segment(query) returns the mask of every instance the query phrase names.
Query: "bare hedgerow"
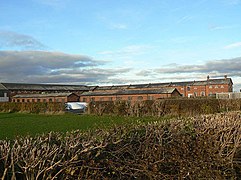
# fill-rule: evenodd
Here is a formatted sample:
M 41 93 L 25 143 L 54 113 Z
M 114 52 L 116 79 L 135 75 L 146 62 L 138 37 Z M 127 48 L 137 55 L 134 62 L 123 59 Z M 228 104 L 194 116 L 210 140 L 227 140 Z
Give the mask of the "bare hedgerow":
M 84 132 L 77 131 L 69 132 L 65 134 L 53 132 L 34 137 L 19 138 L 11 142 L 4 140 L 0 141 L 0 177 L 3 179 L 233 179 L 240 177 L 241 161 L 241 123 L 240 112 L 230 112 L 213 115 L 206 115 L 190 118 L 180 118 L 167 121 L 158 122 L 158 121 L 146 124 L 139 122 L 129 124 L 125 126 L 116 126 L 109 130 L 99 130 Z

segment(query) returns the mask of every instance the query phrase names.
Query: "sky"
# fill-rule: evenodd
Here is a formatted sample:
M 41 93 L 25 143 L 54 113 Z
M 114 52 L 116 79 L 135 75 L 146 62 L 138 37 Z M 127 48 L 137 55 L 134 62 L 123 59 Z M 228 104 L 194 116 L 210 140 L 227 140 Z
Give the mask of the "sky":
M 212 78 L 223 78 L 225 74 L 232 79 L 235 91 L 240 91 L 241 85 L 241 0 L 117 0 L 14 0 L 0 0 L 0 82 L 37 83 L 47 83 L 93 85 L 111 85 L 171 82 L 206 80 L 208 75 Z

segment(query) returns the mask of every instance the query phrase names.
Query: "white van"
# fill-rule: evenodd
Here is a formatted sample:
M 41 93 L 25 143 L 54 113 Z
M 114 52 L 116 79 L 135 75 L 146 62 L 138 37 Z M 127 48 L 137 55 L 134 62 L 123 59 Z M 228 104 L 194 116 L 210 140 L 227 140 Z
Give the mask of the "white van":
M 68 113 L 69 112 L 77 114 L 80 114 L 85 112 L 87 107 L 85 104 L 81 104 L 80 102 L 69 102 L 65 103 L 65 109 Z
M 84 105 L 86 108 L 88 105 L 88 103 L 84 102 L 75 102 L 81 105 Z

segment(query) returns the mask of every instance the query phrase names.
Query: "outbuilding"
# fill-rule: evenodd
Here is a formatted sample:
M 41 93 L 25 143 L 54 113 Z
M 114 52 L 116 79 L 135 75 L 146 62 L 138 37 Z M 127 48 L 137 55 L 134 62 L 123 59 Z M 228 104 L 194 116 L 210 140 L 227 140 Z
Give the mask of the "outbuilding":
M 12 102 L 63 102 L 61 103 L 70 102 L 78 102 L 79 100 L 79 96 L 77 94 L 73 93 L 50 93 L 48 94 L 22 94 L 16 95 L 12 97 Z
M 80 95 L 80 101 L 86 102 L 97 101 L 113 101 L 120 100 L 135 101 L 148 100 L 152 100 L 164 98 L 179 97 L 181 97 L 181 95 L 179 91 L 175 88 L 163 87 L 164 88 L 145 90 L 126 90 L 112 91 L 98 92 L 92 91 L 94 92 L 85 92 Z

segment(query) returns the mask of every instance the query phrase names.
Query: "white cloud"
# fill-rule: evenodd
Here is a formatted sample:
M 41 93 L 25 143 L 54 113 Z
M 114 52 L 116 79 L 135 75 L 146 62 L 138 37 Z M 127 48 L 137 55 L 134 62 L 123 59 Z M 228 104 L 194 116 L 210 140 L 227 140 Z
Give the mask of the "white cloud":
M 235 42 L 237 43 L 233 43 L 228 45 L 223 48 L 225 49 L 231 49 L 241 47 L 241 42 Z
M 65 7 L 66 5 L 67 4 L 68 4 L 70 0 L 32 0 L 40 4 L 45 5 L 50 7 L 59 9 L 60 7 L 60 9 Z
M 128 28 L 126 24 L 116 23 L 117 24 L 112 24 L 111 27 L 111 29 L 127 29 Z
M 104 55 L 117 56 L 115 55 L 120 56 L 128 56 L 139 55 L 145 53 L 150 49 L 152 48 L 152 46 L 146 45 L 129 45 L 131 46 L 127 46 L 122 48 L 118 50 L 110 51 L 105 51 L 99 52 L 99 54 Z
M 210 25 L 209 28 L 209 30 L 213 31 L 222 30 L 236 28 L 236 26 L 224 26 L 214 25 Z
M 177 22 L 177 24 L 181 24 L 189 21 L 194 18 L 191 16 L 184 16 L 180 18 Z
M 7 31 L 0 31 L 0 48 L 6 48 L 25 49 L 29 49 L 27 50 L 34 49 L 39 49 L 37 50 L 47 49 L 47 47 L 43 44 L 37 40 L 35 38 L 28 35 L 16 33 L 17 32 Z
M 80 75 L 84 72 L 86 73 L 85 69 L 89 70 L 91 75 L 91 69 L 97 66 L 105 64 L 107 62 L 94 60 L 88 56 L 68 54 L 60 52 L 38 51 L 0 51 L 0 81 L 16 82 L 21 81 L 30 82 L 37 82 L 41 79 L 41 82 L 48 82 L 55 79 L 56 83 L 62 81 L 75 81 L 75 79 L 85 79 L 87 81 L 91 79 L 101 78 L 105 75 L 99 73 L 100 76 L 84 76 L 84 78 Z M 75 77 L 77 73 L 78 78 Z

